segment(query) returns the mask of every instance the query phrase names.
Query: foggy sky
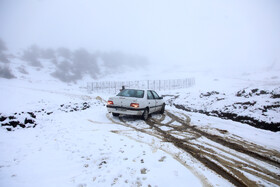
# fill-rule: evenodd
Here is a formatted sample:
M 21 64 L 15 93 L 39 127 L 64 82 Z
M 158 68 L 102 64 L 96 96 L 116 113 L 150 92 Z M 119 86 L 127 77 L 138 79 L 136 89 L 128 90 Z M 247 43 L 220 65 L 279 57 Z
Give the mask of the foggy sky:
M 163 65 L 178 65 L 195 69 L 220 68 L 229 69 L 233 68 L 264 67 L 280 63 L 280 0 L 171 0 L 104 0 L 100 1 L 92 0 L 0 0 L 0 38 L 5 41 L 8 49 L 20 49 L 35 44 L 44 47 L 66 47 L 73 49 L 83 47 L 91 51 L 121 51 L 125 53 L 146 56 L 151 63 Z

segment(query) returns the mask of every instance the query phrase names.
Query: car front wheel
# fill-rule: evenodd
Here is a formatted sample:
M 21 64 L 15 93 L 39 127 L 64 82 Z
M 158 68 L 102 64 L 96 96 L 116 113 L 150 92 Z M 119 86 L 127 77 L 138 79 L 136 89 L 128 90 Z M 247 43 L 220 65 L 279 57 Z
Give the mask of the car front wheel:
M 161 109 L 159 113 L 162 114 L 164 113 L 165 109 L 165 104 L 163 104 Z

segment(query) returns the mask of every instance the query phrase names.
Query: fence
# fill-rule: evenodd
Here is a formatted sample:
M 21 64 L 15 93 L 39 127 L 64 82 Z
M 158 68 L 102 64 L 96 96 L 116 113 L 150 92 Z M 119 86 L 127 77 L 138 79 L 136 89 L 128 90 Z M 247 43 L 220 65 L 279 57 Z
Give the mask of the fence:
M 88 82 L 87 87 L 88 91 L 99 92 L 114 93 L 118 93 L 122 86 L 125 86 L 125 88 L 147 89 L 162 91 L 160 90 L 170 90 L 177 89 L 188 88 L 194 85 L 195 85 L 195 79 L 193 78 L 186 78 L 188 79 L 184 79 L 164 80 L 154 80 L 124 81 L 113 81 L 93 82 Z

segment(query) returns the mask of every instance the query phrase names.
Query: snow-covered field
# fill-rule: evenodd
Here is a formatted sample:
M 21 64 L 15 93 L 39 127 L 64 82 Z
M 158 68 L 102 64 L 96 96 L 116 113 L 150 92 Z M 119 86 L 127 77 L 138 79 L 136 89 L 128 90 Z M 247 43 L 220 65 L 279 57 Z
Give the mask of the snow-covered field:
M 253 127 L 248 121 L 236 121 L 222 119 L 212 111 L 229 112 L 238 116 L 243 116 L 270 123 L 279 124 L 279 91 L 280 79 L 277 71 L 267 71 L 235 76 L 228 76 L 199 72 L 189 72 L 188 77 L 196 77 L 196 85 L 192 88 L 177 90 L 158 90 L 159 94 L 164 95 L 167 104 L 166 111 L 163 115 L 155 114 L 145 122 L 138 118 L 124 116 L 114 117 L 106 111 L 106 101 L 113 93 L 89 93 L 86 89 L 86 84 L 89 79 L 88 75 L 76 83 L 63 83 L 51 75 L 56 68 L 52 62 L 44 61 L 44 67 L 40 68 L 29 66 L 22 67 L 23 61 L 15 57 L 9 65 L 16 78 L 12 79 L 0 78 L 0 186 L 107 186 L 251 186 L 256 185 L 279 186 L 280 162 L 280 137 L 279 130 L 271 131 Z M 166 78 L 185 78 L 186 71 L 175 69 L 168 72 L 164 70 L 153 73 L 141 71 L 105 76 L 103 80 L 124 80 L 128 77 L 141 79 L 144 73 L 147 79 L 158 79 L 164 73 Z M 182 110 L 177 106 L 184 106 Z
M 154 114 L 150 121 L 146 123 L 139 119 L 130 117 L 113 118 L 106 110 L 106 99 L 112 94 L 98 93 L 88 94 L 85 89 L 81 89 L 77 86 L 72 86 L 56 83 L 49 84 L 35 81 L 1 79 L 0 90 L 1 105 L 0 109 L 1 117 L 7 117 L 1 122 L 0 135 L 0 186 L 160 186 L 204 186 L 263 185 L 276 186 L 280 185 L 279 176 L 280 148 L 279 144 L 280 136 L 279 132 L 273 132 L 259 129 L 241 123 L 177 109 L 172 105 L 167 107 L 167 111 L 165 115 Z M 186 104 L 193 102 L 183 96 L 212 91 L 208 89 L 200 90 L 198 86 L 202 84 L 198 81 L 196 87 L 184 90 L 166 91 L 161 91 L 161 94 L 180 95 L 178 102 Z M 16 120 L 21 124 L 31 128 L 22 128 L 19 124 L 14 127 L 3 125 Z M 211 89 L 221 92 L 220 85 Z M 186 124 L 190 125 L 189 128 L 182 127 Z M 244 86 L 239 84 L 238 89 Z M 34 121 L 29 123 L 26 119 Z M 225 176 L 223 173 L 231 173 Z
M 1 116 L 8 116 L 12 115 L 18 118 L 29 114 L 14 115 L 14 113 L 27 112 L 33 112 L 36 117 L 35 119 L 37 126 L 34 128 L 23 128 L 19 127 L 13 128 L 13 132 L 7 131 L 4 126 L 0 130 L 0 147 L 1 151 L 0 162 L 0 182 L 1 186 L 109 186 L 113 185 L 120 186 L 149 186 L 169 186 L 173 185 L 180 186 L 187 184 L 194 186 L 200 186 L 201 182 L 192 171 L 182 165 L 171 155 L 157 148 L 147 144 L 145 141 L 152 138 L 147 136 L 143 142 L 137 141 L 132 138 L 117 134 L 116 131 L 131 131 L 131 129 L 112 123 L 106 116 L 107 113 L 104 101 L 96 95 L 88 95 L 46 91 L 46 90 L 22 88 L 16 86 L 7 88 L 5 84 L 1 84 Z M 83 108 L 85 102 L 91 107 L 89 108 Z M 7 119 L 0 124 L 3 124 L 9 120 Z
M 71 1 L 67 0 L 53 1 L 0 1 L 0 187 L 45 187 L 146 186 L 150 187 L 209 186 L 214 187 L 233 186 L 243 187 L 252 186 L 280 186 L 280 23 L 280 0 L 221 1 L 197 1 L 193 0 L 165 1 L 102 1 Z M 152 114 L 146 121 L 134 116 L 123 116 L 113 117 L 106 109 L 107 99 L 124 86 L 129 87 L 147 84 L 148 89 L 157 85 L 157 80 L 159 86 L 157 91 L 165 101 L 165 112 L 161 114 Z M 174 85 L 180 83 L 181 89 Z

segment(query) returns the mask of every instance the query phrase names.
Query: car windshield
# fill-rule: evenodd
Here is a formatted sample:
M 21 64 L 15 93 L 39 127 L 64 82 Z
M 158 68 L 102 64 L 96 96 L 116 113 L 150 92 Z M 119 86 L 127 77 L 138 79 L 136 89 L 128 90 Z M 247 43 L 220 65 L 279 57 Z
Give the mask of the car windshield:
M 126 89 L 122 90 L 118 95 L 117 93 L 117 96 L 130 97 L 143 98 L 144 96 L 144 91 L 142 90 Z

